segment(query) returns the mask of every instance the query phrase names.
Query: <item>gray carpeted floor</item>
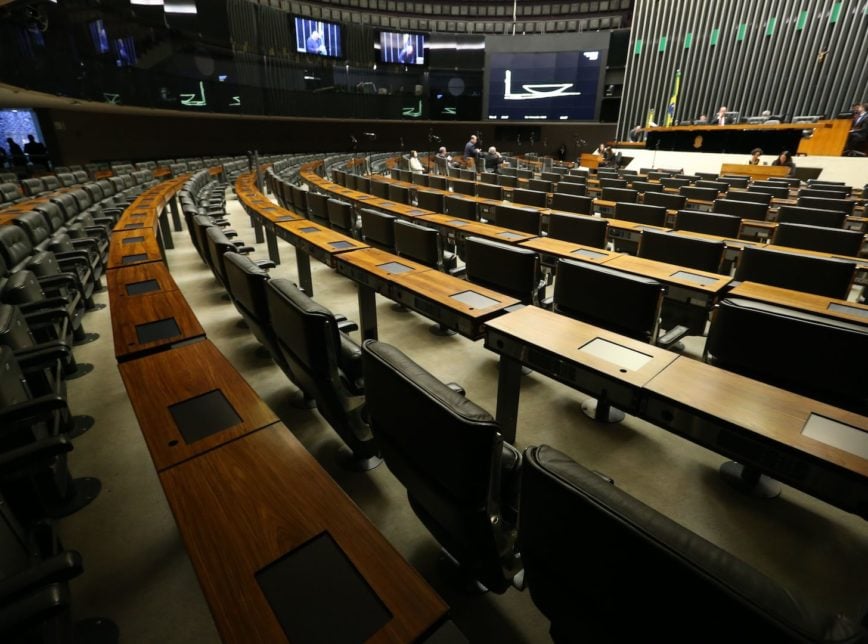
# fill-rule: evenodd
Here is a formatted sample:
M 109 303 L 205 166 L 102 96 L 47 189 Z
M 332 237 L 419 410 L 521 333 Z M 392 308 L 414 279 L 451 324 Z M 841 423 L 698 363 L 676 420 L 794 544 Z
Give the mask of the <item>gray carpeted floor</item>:
M 548 442 L 589 467 L 606 473 L 628 492 L 788 585 L 796 593 L 832 608 L 852 610 L 868 597 L 868 523 L 787 487 L 777 500 L 760 500 L 743 496 L 722 482 L 716 472 L 723 458 L 629 415 L 621 425 L 601 426 L 586 418 L 579 408 L 586 396 L 537 374 L 523 378 L 517 447 Z M 72 584 L 74 606 L 79 616 L 107 615 L 119 623 L 122 643 L 159 642 L 166 644 L 219 641 L 218 635 L 182 544 L 121 381 L 114 361 L 109 309 L 86 315 L 86 329 L 102 334 L 97 342 L 76 348 L 77 359 L 97 365 L 94 373 L 68 384 L 73 412 L 93 414 L 98 422 L 90 432 L 77 439 L 70 460 L 74 474 L 96 476 L 102 480 L 103 492 L 91 505 L 59 523 L 66 547 L 82 552 L 86 573 Z M 469 595 L 452 584 L 448 568 L 439 561 L 439 548 L 409 508 L 404 491 L 384 465 L 369 473 L 350 473 L 336 467 L 334 456 L 340 440 L 316 412 L 293 409 L 288 400 L 297 391 L 274 364 L 257 351 L 258 344 L 193 249 L 186 231 L 174 234 L 176 248 L 167 252 L 171 272 L 212 340 L 402 554 L 419 569 L 450 605 L 452 618 L 471 641 L 548 642 L 548 622 L 533 605 L 528 593 L 511 589 L 504 594 Z M 391 302 L 377 296 L 380 340 L 396 345 L 442 380 L 462 383 L 470 398 L 493 413 L 496 400 L 497 358 L 481 345 L 459 337 L 437 337 L 428 333 L 429 321 L 416 314 L 393 311 Z M 335 311 L 357 320 L 356 292 L 353 283 L 313 260 L 314 299 Z M 253 232 L 238 203 L 230 197 L 228 209 L 240 239 L 253 244 Z M 271 274 L 296 280 L 294 249 L 280 241 L 282 263 Z M 687 338 L 687 352 L 699 356 L 703 338 Z M 266 257 L 265 244 L 259 244 L 255 256 Z M 574 547 L 582 548 L 582 534 L 578 534 Z M 108 303 L 105 290 L 96 299 Z

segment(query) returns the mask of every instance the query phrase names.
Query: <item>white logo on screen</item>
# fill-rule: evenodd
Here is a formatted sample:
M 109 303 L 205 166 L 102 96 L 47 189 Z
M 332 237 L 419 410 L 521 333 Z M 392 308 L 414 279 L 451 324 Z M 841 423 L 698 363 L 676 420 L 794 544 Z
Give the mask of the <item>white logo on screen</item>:
M 511 86 L 511 70 L 507 69 L 505 72 L 505 82 L 504 100 L 532 100 L 565 96 L 576 96 L 581 95 L 581 92 L 571 92 L 565 91 L 574 86 L 574 83 L 532 84 L 524 84 L 520 87 L 526 92 L 522 93 L 513 93 Z
M 588 52 L 583 52 L 583 56 L 587 58 L 587 59 L 591 61 L 595 61 L 598 60 L 599 56 L 599 52 L 597 51 L 586 51 Z

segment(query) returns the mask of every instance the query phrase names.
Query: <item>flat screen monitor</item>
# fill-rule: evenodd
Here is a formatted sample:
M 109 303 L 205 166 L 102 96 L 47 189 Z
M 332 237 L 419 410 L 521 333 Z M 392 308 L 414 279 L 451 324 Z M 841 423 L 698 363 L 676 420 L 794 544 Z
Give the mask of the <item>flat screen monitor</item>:
M 6 139 L 11 137 L 23 149 L 28 141 L 27 135 L 32 134 L 37 141 L 44 142 L 44 139 L 37 116 L 33 109 L 27 108 L 9 108 L 0 110 L 0 145 L 8 151 Z
M 328 57 L 343 58 L 341 26 L 335 23 L 298 17 L 294 17 L 296 45 L 296 52 Z
M 134 37 L 126 36 L 125 37 L 117 38 L 112 41 L 112 46 L 115 57 L 115 63 L 118 67 L 131 66 L 135 64 L 137 60 Z
M 492 120 L 535 121 L 593 120 L 595 116 L 597 90 L 602 59 L 602 51 L 570 51 L 535 53 L 492 53 L 490 59 L 488 118 Z
M 425 54 L 426 36 L 420 33 L 398 32 L 390 32 L 384 31 L 379 33 L 379 42 L 375 47 L 378 51 L 378 60 L 382 63 L 391 63 L 407 65 L 425 65 Z
M 107 32 L 102 18 L 89 22 L 88 26 L 91 38 L 95 51 L 100 54 L 108 53 L 110 49 L 109 40 Z

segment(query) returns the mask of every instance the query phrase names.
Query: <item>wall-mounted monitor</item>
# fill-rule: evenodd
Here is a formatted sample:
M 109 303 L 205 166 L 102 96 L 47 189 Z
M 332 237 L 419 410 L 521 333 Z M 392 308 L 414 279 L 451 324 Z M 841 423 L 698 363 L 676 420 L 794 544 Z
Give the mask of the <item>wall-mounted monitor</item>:
M 98 19 L 88 23 L 88 27 L 93 45 L 96 53 L 101 54 L 108 53 L 110 50 L 109 39 L 104 23 L 102 19 Z
M 112 46 L 115 57 L 115 62 L 118 67 L 134 65 L 137 61 L 136 51 L 134 38 L 129 36 L 113 39 Z
M 595 116 L 596 98 L 603 52 L 595 51 L 568 51 L 533 53 L 491 53 L 490 60 L 488 118 L 494 120 L 535 121 L 593 120 Z
M 0 145 L 8 150 L 6 139 L 11 138 L 23 148 L 28 141 L 27 136 L 32 133 L 37 141 L 44 142 L 44 138 L 40 126 L 38 118 L 34 110 L 29 108 L 6 108 L 0 110 Z
M 382 63 L 393 63 L 407 65 L 425 65 L 425 54 L 426 36 L 420 33 L 398 32 L 388 32 L 384 31 L 379 33 L 379 42 L 374 46 L 378 51 L 378 60 Z
M 343 58 L 342 39 L 342 30 L 339 24 L 324 21 L 298 17 L 294 17 L 296 48 L 296 52 L 327 57 Z

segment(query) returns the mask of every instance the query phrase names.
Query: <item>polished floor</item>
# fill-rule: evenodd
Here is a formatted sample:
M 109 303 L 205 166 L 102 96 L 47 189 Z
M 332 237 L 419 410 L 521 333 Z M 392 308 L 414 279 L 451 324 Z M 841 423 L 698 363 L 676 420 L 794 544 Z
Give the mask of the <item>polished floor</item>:
M 794 593 L 830 609 L 854 610 L 868 599 L 868 523 L 785 486 L 779 499 L 761 500 L 741 495 L 723 483 L 716 472 L 723 458 L 631 416 L 619 425 L 599 425 L 584 416 L 579 406 L 587 396 L 533 373 L 523 378 L 517 447 L 546 443 L 558 447 L 580 462 L 613 478 L 620 487 L 785 584 Z M 97 422 L 92 430 L 77 440 L 70 460 L 74 474 L 100 477 L 103 493 L 85 509 L 59 523 L 66 547 L 82 552 L 86 572 L 71 585 L 77 616 L 105 615 L 118 622 L 123 643 L 181 644 L 215 642 L 220 640 L 162 491 L 117 370 L 113 354 L 109 309 L 86 315 L 87 330 L 101 333 L 99 341 L 75 349 L 79 360 L 96 364 L 95 372 L 68 385 L 73 412 L 92 414 Z M 258 344 L 194 250 L 185 231 L 174 235 L 176 248 L 167 252 L 171 272 L 212 340 L 401 553 L 418 569 L 450 605 L 453 620 L 472 642 L 549 642 L 547 621 L 534 606 L 527 591 L 511 589 L 504 594 L 469 594 L 454 584 L 435 543 L 409 508 L 404 491 L 384 465 L 366 474 L 340 470 L 333 459 L 340 440 L 316 412 L 296 409 L 288 403 L 297 390 L 270 360 L 257 351 Z M 497 358 L 481 345 L 458 336 L 440 337 L 428 333 L 429 322 L 418 314 L 395 311 L 390 301 L 377 297 L 380 339 L 397 346 L 442 380 L 462 383 L 470 398 L 493 413 L 496 399 Z M 312 262 L 315 300 L 335 311 L 357 319 L 356 291 L 353 283 L 317 262 Z M 240 239 L 253 244 L 253 232 L 239 205 L 231 196 L 227 207 Z M 271 274 L 296 280 L 294 249 L 280 241 L 281 263 Z M 687 338 L 687 353 L 700 356 L 703 338 Z M 255 248 L 258 258 L 267 255 L 263 243 Z M 582 534 L 575 535 L 575 548 L 583 548 Z M 107 303 L 104 291 L 96 299 Z

